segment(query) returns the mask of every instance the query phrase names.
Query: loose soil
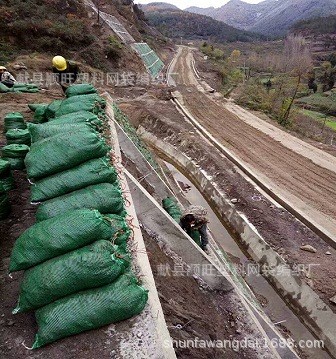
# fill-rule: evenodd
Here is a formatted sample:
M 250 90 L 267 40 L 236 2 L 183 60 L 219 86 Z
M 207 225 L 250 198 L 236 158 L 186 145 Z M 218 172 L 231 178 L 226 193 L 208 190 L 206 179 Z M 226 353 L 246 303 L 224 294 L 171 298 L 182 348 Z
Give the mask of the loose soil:
M 129 117 L 132 122 L 137 125 L 141 124 L 146 130 L 162 140 L 174 146 L 183 153 L 192 159 L 213 178 L 212 179 L 229 198 L 236 198 L 240 201 L 236 205 L 237 209 L 245 215 L 271 247 L 279 253 L 292 268 L 299 264 L 311 269 L 309 273 L 301 273 L 305 280 L 336 313 L 336 307 L 328 300 L 336 294 L 336 265 L 335 261 L 336 251 L 332 249 L 322 240 L 293 216 L 285 210 L 277 207 L 255 189 L 253 185 L 244 178 L 227 158 L 222 155 L 218 150 L 196 132 L 195 128 L 179 113 L 170 101 L 160 101 L 152 96 L 142 97 L 141 99 L 120 103 L 120 107 Z M 300 250 L 301 244 L 310 244 L 318 250 L 316 254 L 311 253 Z M 332 255 L 325 255 L 329 251 Z

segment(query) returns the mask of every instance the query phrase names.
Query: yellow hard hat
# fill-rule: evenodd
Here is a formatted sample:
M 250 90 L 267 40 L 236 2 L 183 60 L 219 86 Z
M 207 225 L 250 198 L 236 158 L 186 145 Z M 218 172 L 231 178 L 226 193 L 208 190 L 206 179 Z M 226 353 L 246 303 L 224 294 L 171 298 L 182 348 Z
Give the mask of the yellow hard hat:
M 58 70 L 60 71 L 64 71 L 67 67 L 67 63 L 64 57 L 60 56 L 55 56 L 52 61 L 53 66 Z
M 0 70 L 7 70 L 7 68 L 3 66 L 0 66 Z

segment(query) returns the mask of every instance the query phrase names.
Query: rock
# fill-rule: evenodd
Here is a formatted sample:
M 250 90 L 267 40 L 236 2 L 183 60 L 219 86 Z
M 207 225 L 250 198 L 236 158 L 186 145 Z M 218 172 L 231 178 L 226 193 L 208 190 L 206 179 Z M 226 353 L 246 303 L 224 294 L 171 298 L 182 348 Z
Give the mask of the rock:
M 14 65 L 13 64 L 13 68 L 16 70 L 27 70 L 27 68 L 23 63 L 19 63 Z
M 329 301 L 336 305 L 336 295 L 328 300 L 331 300 Z
M 331 252 L 328 251 L 324 254 L 328 255 L 331 255 Z
M 299 248 L 302 250 L 307 251 L 312 253 L 316 253 L 317 251 L 313 246 L 309 245 L 304 245 Z
M 240 201 L 236 198 L 232 198 L 234 199 L 231 199 L 231 203 L 234 204 L 238 203 Z

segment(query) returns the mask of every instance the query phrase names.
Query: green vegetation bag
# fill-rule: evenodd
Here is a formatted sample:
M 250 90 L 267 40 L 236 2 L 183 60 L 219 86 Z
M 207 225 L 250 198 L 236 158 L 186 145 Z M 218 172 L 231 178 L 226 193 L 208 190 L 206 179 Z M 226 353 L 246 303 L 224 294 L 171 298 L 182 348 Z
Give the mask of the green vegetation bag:
M 44 124 L 44 126 L 49 125 L 56 124 L 75 123 L 86 122 L 93 123 L 99 125 L 102 123 L 97 116 L 91 112 L 87 111 L 78 111 L 76 112 L 75 112 L 49 119 L 50 122 L 48 124 Z
M 66 97 L 79 96 L 77 95 L 93 94 L 98 92 L 92 84 L 76 84 L 74 85 L 69 86 L 65 93 Z
M 26 155 L 29 151 L 29 146 L 25 145 L 17 144 L 9 144 L 11 145 L 4 146 L 2 149 L 2 155 L 3 159 L 9 161 L 10 163 L 11 169 L 17 170 L 21 170 L 25 168 L 24 161 Z
M 36 318 L 39 328 L 33 345 L 33 349 L 37 348 L 62 338 L 100 327 L 127 319 L 139 314 L 144 308 L 148 299 L 148 291 L 137 284 L 137 280 L 134 276 L 128 275 L 122 275 L 118 280 L 103 287 L 83 291 L 58 300 L 36 311 Z
M 108 220 L 104 219 L 102 215 L 96 210 L 84 209 L 74 210 L 48 220 L 38 223 L 27 229 L 16 241 L 13 248 L 10 260 L 9 272 L 12 272 L 26 269 L 52 258 L 92 243 L 97 240 L 109 240 L 111 237 L 111 226 Z
M 0 185 L 1 185 L 6 189 L 4 190 L 8 191 L 12 189 L 15 188 L 15 184 L 14 179 L 12 175 L 8 176 L 10 177 L 0 179 Z
M 53 302 L 58 299 L 80 291 L 92 288 L 100 287 L 111 283 L 124 273 L 129 263 L 126 259 L 120 258 L 116 252 L 117 248 L 107 241 L 98 241 L 93 244 L 76 250 L 49 260 L 34 267 L 26 271 L 21 285 L 18 306 L 14 309 L 13 314 L 27 311 L 41 307 Z
M 28 104 L 29 109 L 34 112 L 40 107 L 44 107 L 49 105 L 46 103 L 42 103 L 40 104 Z
M 36 217 L 37 221 L 42 221 L 59 215 L 73 209 L 88 208 L 96 209 L 101 213 L 106 213 L 121 214 L 123 211 L 123 207 L 124 203 L 121 191 L 110 183 L 103 183 L 101 184 L 93 185 L 47 201 L 42 203 L 39 207 L 36 213 Z
M 81 123 L 77 123 L 71 124 L 72 123 L 60 124 L 56 124 L 48 123 L 47 125 L 29 124 L 28 123 L 28 127 L 33 144 L 34 143 L 47 138 L 52 137 L 56 135 L 63 134 L 70 132 L 78 132 L 81 130 L 87 130 L 87 128 L 91 124 L 84 122 Z
M 15 92 L 36 93 L 40 91 L 39 90 L 38 86 L 34 84 L 17 83 L 16 82 L 12 88 L 12 91 Z
M 162 200 L 163 207 L 168 213 L 176 222 L 180 222 L 180 220 L 182 213 L 181 209 L 178 204 L 176 199 L 172 197 L 168 197 Z
M 47 106 L 49 105 L 42 105 L 38 107 L 37 107 L 34 113 L 34 122 L 37 123 L 43 123 L 47 121 L 46 112 Z
M 59 109 L 63 101 L 64 100 L 53 100 L 46 108 L 45 115 L 46 119 L 54 118 L 55 116 L 56 111 Z
M 59 109 L 56 111 L 55 116 L 56 117 L 75 112 L 82 111 L 82 110 L 91 112 L 95 114 L 100 114 L 106 105 L 106 100 L 96 94 L 87 94 L 89 95 L 73 96 L 64 100 L 63 101 Z
M 42 179 L 34 183 L 31 188 L 31 198 L 32 202 L 40 202 L 72 192 L 94 184 L 105 183 L 114 183 L 117 179 L 117 174 L 113 167 L 110 166 L 106 158 L 100 158 L 98 159 L 93 159 L 68 170 L 64 171 Z
M 8 114 L 7 114 L 4 119 L 4 133 L 12 129 L 26 129 L 26 125 L 22 114 L 18 112 L 13 112 Z
M 10 168 L 10 162 L 7 160 L 1 159 L 0 157 L 0 179 L 6 178 L 10 176 L 11 175 Z
M 26 128 L 25 130 L 21 129 L 14 129 L 6 132 L 7 145 L 8 144 L 24 144 L 30 146 L 31 144 L 31 139 L 29 131 Z
M 131 231 L 124 217 L 114 214 L 105 214 L 106 218 L 107 218 L 111 225 L 112 230 L 112 234 L 111 238 L 112 242 L 113 243 L 124 248 L 131 234 Z
M 0 184 L 0 220 L 7 218 L 10 212 L 10 204 L 7 193 L 3 185 Z
M 109 149 L 104 140 L 97 135 L 93 129 L 88 128 L 87 132 L 82 132 L 75 134 L 60 134 L 32 144 L 31 149 L 26 158 L 25 162 L 27 169 L 28 176 L 31 178 L 42 178 L 71 168 L 91 159 L 105 156 Z
M 0 82 L 0 93 L 6 93 L 11 91 L 10 88 L 7 87 L 7 86 Z

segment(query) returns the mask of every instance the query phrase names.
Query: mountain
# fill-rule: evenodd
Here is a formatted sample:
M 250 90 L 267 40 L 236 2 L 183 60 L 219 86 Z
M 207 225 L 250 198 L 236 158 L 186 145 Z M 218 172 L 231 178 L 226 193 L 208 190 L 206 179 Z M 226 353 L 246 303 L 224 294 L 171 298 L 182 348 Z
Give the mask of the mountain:
M 237 29 L 222 22 L 212 19 L 211 17 L 184 11 L 177 8 L 167 7 L 161 5 L 158 7 L 155 2 L 144 6 L 142 4 L 141 8 L 144 12 L 150 26 L 154 26 L 164 35 L 171 38 L 198 39 L 216 42 L 251 41 L 259 39 L 263 36 L 249 32 Z
M 291 26 L 298 21 L 320 16 L 327 16 L 332 14 L 336 14 L 336 0 L 267 0 L 257 4 L 249 4 L 239 0 L 231 0 L 226 4 L 219 8 L 207 8 L 203 9 L 195 7 L 188 8 L 185 10 L 194 13 L 206 15 L 240 29 L 257 32 L 269 36 L 281 36 L 285 35 Z
M 168 3 L 160 2 L 152 2 L 154 3 L 146 4 L 142 4 L 141 7 L 143 11 L 147 12 L 165 10 L 181 10 L 176 6 Z

